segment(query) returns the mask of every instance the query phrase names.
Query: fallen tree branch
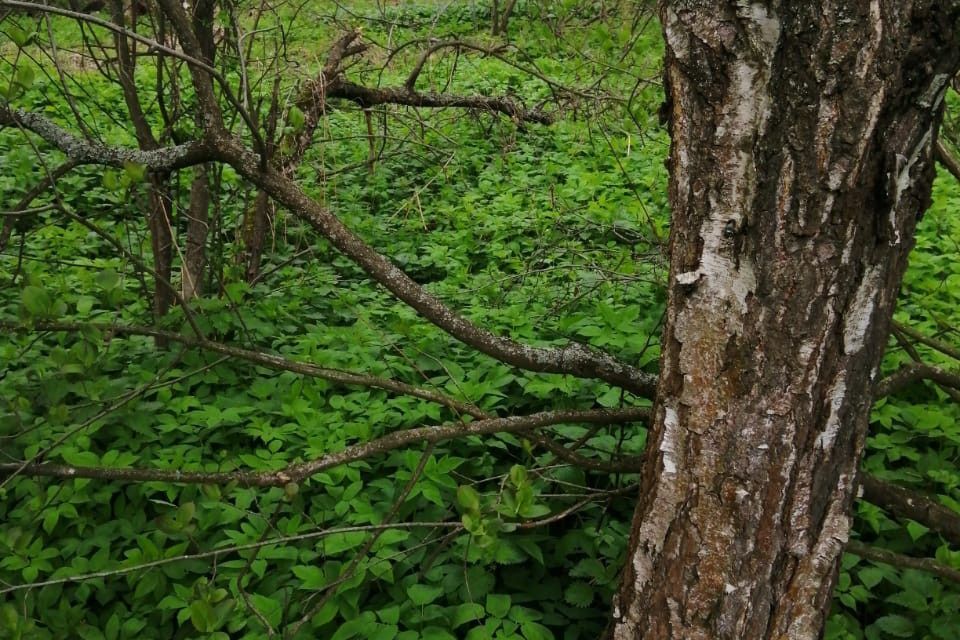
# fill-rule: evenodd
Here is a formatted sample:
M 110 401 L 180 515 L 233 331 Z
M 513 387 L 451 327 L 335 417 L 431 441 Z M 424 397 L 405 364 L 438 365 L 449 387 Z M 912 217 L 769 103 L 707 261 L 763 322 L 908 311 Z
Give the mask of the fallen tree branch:
M 845 551 L 869 560 L 886 564 L 896 567 L 923 571 L 960 584 L 960 570 L 955 569 L 930 558 L 915 558 L 884 549 L 868 545 L 856 540 L 851 540 L 847 543 Z
M 639 395 L 652 396 L 656 387 L 656 376 L 646 373 L 594 348 L 578 343 L 571 343 L 561 348 L 544 348 L 532 347 L 498 335 L 471 322 L 445 305 L 342 223 L 335 215 L 312 199 L 294 182 L 272 167 L 261 167 L 256 156 L 243 148 L 233 139 L 218 140 L 218 148 L 224 159 L 242 176 L 267 193 L 329 240 L 334 247 L 364 270 L 368 275 L 425 318 L 458 340 L 502 362 L 527 370 L 548 373 L 570 374 L 580 378 L 599 379 Z
M 343 35 L 332 45 L 326 62 L 320 73 L 300 88 L 295 103 L 304 115 L 304 125 L 297 135 L 291 152 L 281 159 L 280 164 L 288 174 L 303 156 L 312 139 L 315 130 L 330 98 L 345 99 L 365 108 L 387 104 L 425 108 L 460 108 L 504 114 L 521 122 L 553 123 L 553 116 L 537 109 L 529 110 L 508 96 L 457 95 L 429 92 L 416 92 L 415 83 L 428 57 L 441 48 L 467 48 L 487 53 L 492 53 L 479 47 L 458 41 L 437 43 L 424 51 L 402 87 L 369 87 L 346 80 L 342 66 L 344 60 L 365 51 L 368 47 L 364 43 L 354 44 L 361 34 L 357 30 Z
M 0 474 L 18 473 L 22 475 L 68 479 L 85 478 L 109 481 L 134 482 L 158 481 L 175 483 L 223 485 L 233 483 L 247 487 L 273 487 L 300 482 L 321 471 L 397 449 L 416 442 L 434 443 L 474 435 L 484 435 L 501 432 L 510 433 L 523 432 L 554 425 L 568 423 L 615 424 L 649 419 L 649 408 L 630 408 L 626 409 L 565 410 L 502 418 L 493 418 L 466 423 L 455 422 L 437 426 L 416 428 L 392 433 L 303 463 L 290 465 L 281 470 L 266 472 L 235 471 L 231 472 L 207 472 L 158 469 L 85 467 L 42 463 L 38 464 L 8 463 L 0 464 Z
M 461 95 L 413 91 L 405 87 L 372 88 L 349 82 L 341 82 L 333 85 L 327 92 L 328 97 L 347 99 L 365 108 L 386 104 L 426 108 L 462 108 L 503 114 L 522 122 L 533 122 L 541 124 L 550 124 L 555 120 L 552 115 L 539 110 L 528 110 L 511 98 L 504 96 Z
M 330 241 L 333 246 L 360 267 L 372 278 L 429 321 L 456 339 L 506 364 L 535 372 L 566 374 L 588 379 L 599 379 L 639 395 L 652 397 L 656 388 L 656 376 L 644 372 L 592 347 L 575 342 L 559 348 L 532 347 L 498 335 L 473 323 L 444 304 L 343 224 L 338 218 L 307 195 L 302 188 L 274 167 L 264 164 L 257 155 L 242 147 L 237 140 L 225 135 L 151 151 L 143 151 L 108 146 L 79 139 L 42 116 L 0 106 L 0 124 L 18 124 L 36 133 L 79 163 L 92 163 L 121 167 L 128 163 L 139 163 L 154 171 L 172 170 L 214 160 L 226 162 L 241 175 L 306 222 Z
M 886 510 L 897 518 L 910 519 L 920 523 L 941 536 L 953 545 L 960 546 L 960 514 L 957 513 L 920 492 L 902 487 L 880 479 L 870 474 L 861 474 L 862 499 Z

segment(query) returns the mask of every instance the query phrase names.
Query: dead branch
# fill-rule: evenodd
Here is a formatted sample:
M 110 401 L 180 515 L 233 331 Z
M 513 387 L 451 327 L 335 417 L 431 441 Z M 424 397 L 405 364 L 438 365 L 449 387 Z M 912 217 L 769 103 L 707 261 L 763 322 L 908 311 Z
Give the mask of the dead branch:
M 41 115 L 0 106 L 0 125 L 24 126 L 80 163 L 90 163 L 121 167 L 128 163 L 139 163 L 154 171 L 172 170 L 216 160 L 228 163 L 241 175 L 309 224 L 376 281 L 431 322 L 458 340 L 488 355 L 513 366 L 537 372 L 567 374 L 589 379 L 600 379 L 639 395 L 652 396 L 656 387 L 656 377 L 586 345 L 574 342 L 559 348 L 532 347 L 498 335 L 471 322 L 445 305 L 344 225 L 338 218 L 307 195 L 299 185 L 271 166 L 263 164 L 261 157 L 243 148 L 237 140 L 224 132 L 216 132 L 202 140 L 157 150 L 141 151 L 81 140 Z
M 51 477 L 63 479 L 86 478 L 106 481 L 137 482 L 157 481 L 174 483 L 224 485 L 233 483 L 246 487 L 275 487 L 301 482 L 324 470 L 384 453 L 418 442 L 435 443 L 473 435 L 486 435 L 494 433 L 517 433 L 565 423 L 617 424 L 649 419 L 649 410 L 643 407 L 614 410 L 565 410 L 502 418 L 479 420 L 469 423 L 452 422 L 440 426 L 422 427 L 392 433 L 304 463 L 290 465 L 280 470 L 269 472 L 234 471 L 230 472 L 207 472 L 158 469 L 87 467 L 41 463 L 0 463 L 0 474 L 16 474 L 38 477 Z
M 850 540 L 846 546 L 846 552 L 872 561 L 887 564 L 899 568 L 913 569 L 923 571 L 960 584 L 960 571 L 932 559 L 926 558 L 915 558 L 884 549 L 868 545 L 856 540 Z
M 533 122 L 541 124 L 551 124 L 554 119 L 552 115 L 539 110 L 528 110 L 512 99 L 504 96 L 494 97 L 475 95 L 455 95 L 430 92 L 426 93 L 411 91 L 406 88 L 371 88 L 345 81 L 334 85 L 327 93 L 328 97 L 347 99 L 365 108 L 386 104 L 426 108 L 461 108 L 503 114 L 520 121 Z
M 938 140 L 936 144 L 936 158 L 939 163 L 946 168 L 955 179 L 960 180 L 960 162 L 952 152 L 944 145 L 942 141 Z
M 953 346 L 939 339 L 927 336 L 914 328 L 895 321 L 892 326 L 898 331 L 921 343 L 954 359 L 960 360 L 960 350 Z
M 583 378 L 600 379 L 634 393 L 649 396 L 655 392 L 657 377 L 643 372 L 607 354 L 580 343 L 572 343 L 560 348 L 546 348 L 532 347 L 498 335 L 471 322 L 445 305 L 347 227 L 338 218 L 307 195 L 299 185 L 272 167 L 262 167 L 256 157 L 231 138 L 219 139 L 217 146 L 224 160 L 240 174 L 310 225 L 330 241 L 333 246 L 363 269 L 369 276 L 415 310 L 423 317 L 460 341 L 507 364 L 531 371 L 568 374 Z
M 77 165 L 92 164 L 122 168 L 128 164 L 139 164 L 154 172 L 166 172 L 218 159 L 214 146 L 206 141 L 191 141 L 183 144 L 145 151 L 107 145 L 77 137 L 42 115 L 20 109 L 12 109 L 0 103 L 0 126 L 18 127 L 36 134 L 46 142 L 62 151 Z
M 920 363 L 912 363 L 902 367 L 897 371 L 882 379 L 876 385 L 874 397 L 879 398 L 895 394 L 914 383 L 923 380 L 930 380 L 949 390 L 960 391 L 960 376 L 942 368 Z
M 902 487 L 868 474 L 861 474 L 860 479 L 863 499 L 887 511 L 897 518 L 914 520 L 924 525 L 954 545 L 960 546 L 960 515 L 920 492 Z

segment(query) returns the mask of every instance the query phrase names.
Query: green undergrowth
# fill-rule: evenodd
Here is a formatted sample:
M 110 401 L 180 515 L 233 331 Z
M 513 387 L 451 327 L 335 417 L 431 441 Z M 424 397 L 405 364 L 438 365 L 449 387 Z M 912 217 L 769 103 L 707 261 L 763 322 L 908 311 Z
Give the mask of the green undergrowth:
M 307 638 L 595 639 L 602 633 L 625 553 L 636 475 L 591 472 L 570 466 L 521 435 L 496 435 L 393 451 L 320 472 L 303 483 L 274 488 L 16 477 L 0 487 L 0 638 L 266 638 L 269 628 Z M 634 40 L 630 20 L 591 21 L 583 2 L 519 2 L 508 31 L 524 70 L 487 56 L 446 57 L 426 67 L 419 88 L 518 97 L 532 106 L 552 92 L 530 69 L 567 86 L 586 87 L 604 70 L 609 104 L 569 103 L 552 126 L 524 125 L 488 114 L 387 108 L 372 113 L 382 155 L 369 167 L 365 114 L 345 104 L 330 110 L 297 177 L 307 191 L 436 296 L 495 332 L 541 347 L 581 340 L 654 373 L 659 355 L 658 330 L 665 303 L 663 245 L 668 232 L 664 131 L 657 125 L 659 33 L 649 22 Z M 175 344 L 158 349 L 151 338 L 119 335 L 101 325 L 151 325 L 150 278 L 140 276 L 132 255 L 150 261 L 143 178 L 136 167 L 105 171 L 87 166 L 57 182 L 66 213 L 51 208 L 21 221 L 0 261 L 0 320 L 29 327 L 48 320 L 88 325 L 75 331 L 9 331 L 0 341 L 0 462 L 39 457 L 54 464 L 202 471 L 273 471 L 405 429 L 465 419 L 452 410 L 414 398 L 282 372 Z M 193 318 L 208 338 L 326 367 L 383 376 L 443 392 L 500 416 L 566 408 L 616 407 L 638 403 L 607 384 L 518 371 L 461 345 L 397 302 L 296 218 L 279 213 L 258 283 L 243 284 L 235 259 L 239 221 L 252 190 L 224 168 L 210 241 L 211 276 Z M 845 557 L 828 638 L 956 638 L 957 586 L 919 573 Z M 878 476 L 938 495 L 948 506 L 959 506 L 956 407 L 933 386 L 922 384 L 876 407 L 864 467 Z M 362 26 L 370 41 L 457 36 L 491 44 L 487 3 L 405 3 L 378 12 L 375 3 L 348 3 L 361 9 L 311 8 L 290 32 L 287 57 L 302 61 L 289 83 L 323 64 L 326 44 L 347 26 Z M 920 232 L 897 319 L 953 342 L 960 282 L 955 211 L 960 190 L 942 175 Z M 0 77 L 16 106 L 36 109 L 71 127 L 71 116 L 48 64 L 1 48 Z M 867 542 L 960 568 L 960 557 L 930 532 L 859 502 L 855 534 Z M 119 89 L 86 68 L 75 73 L 95 101 L 76 100 L 106 142 L 132 145 Z M 46 172 L 20 133 L 0 130 L 0 202 L 13 203 Z M 570 425 L 550 429 L 565 444 L 583 440 L 587 457 L 642 453 L 644 428 Z M 417 58 L 413 48 L 396 57 L 382 77 L 362 64 L 350 71 L 353 80 L 396 86 Z M 159 323 L 171 331 L 191 333 L 183 310 L 176 308 Z M 888 372 L 909 357 L 893 345 L 884 366 Z M 537 527 L 522 526 L 581 505 L 576 513 Z M 185 199 L 192 175 L 187 170 L 175 179 L 178 196 Z M 60 41 L 77 37 L 68 24 L 53 24 Z M 63 159 L 39 145 L 42 162 L 53 167 Z M 921 351 L 929 362 L 956 366 L 933 351 Z M 120 243 L 125 253 L 90 229 L 89 223 Z M 55 582 L 6 593 L 10 585 Z M 405 526 L 370 533 L 388 520 Z

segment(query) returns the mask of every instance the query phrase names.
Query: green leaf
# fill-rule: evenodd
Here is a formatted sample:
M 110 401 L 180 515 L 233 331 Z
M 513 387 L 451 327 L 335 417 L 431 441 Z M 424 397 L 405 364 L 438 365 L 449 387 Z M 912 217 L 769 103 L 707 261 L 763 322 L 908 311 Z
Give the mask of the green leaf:
M 960 636 L 960 619 L 953 617 L 951 618 L 938 618 L 932 621 L 930 625 L 931 632 L 940 640 L 957 640 Z
M 42 525 L 45 532 L 49 534 L 54 530 L 59 519 L 59 511 L 56 509 L 49 509 L 48 507 L 44 514 Z
M 300 565 L 292 567 L 292 571 L 295 576 L 302 581 L 301 588 L 315 590 L 323 589 L 327 585 L 328 581 L 320 568 L 315 566 Z
M 514 544 L 507 540 L 501 540 L 494 550 L 493 557 L 494 561 L 501 565 L 517 564 L 523 562 L 526 558 L 525 554 Z
M 497 618 L 505 618 L 511 606 L 511 597 L 508 595 L 492 594 L 488 594 L 486 600 L 486 611 Z
M 35 77 L 35 73 L 31 66 L 24 65 L 18 68 L 14 76 L 14 82 L 25 90 L 30 88 L 33 84 Z
M 433 626 L 428 626 L 422 630 L 420 636 L 422 640 L 457 640 L 455 636 L 448 631 L 439 627 Z
M 526 468 L 521 465 L 515 465 L 510 468 L 509 476 L 510 480 L 514 487 L 519 488 L 525 486 L 528 482 L 528 477 Z
M 274 599 L 258 594 L 250 594 L 251 603 L 264 617 L 271 626 L 276 627 L 280 624 L 282 618 L 283 608 L 283 604 L 282 600 Z
M 19 627 L 19 621 L 20 615 L 15 605 L 11 603 L 3 603 L 0 607 L 0 630 L 11 631 L 11 632 Z
M 120 617 L 115 612 L 106 623 L 104 630 L 104 634 L 107 640 L 115 640 L 119 637 L 121 625 Z
M 477 491 L 467 485 L 460 485 L 457 490 L 457 503 L 465 510 L 471 512 L 478 512 L 480 509 L 480 497 Z
M 333 599 L 327 601 L 317 614 L 311 618 L 311 623 L 317 627 L 322 626 L 334 619 L 339 612 L 339 604 Z
M 363 544 L 366 538 L 366 533 L 361 531 L 351 532 L 337 533 L 324 538 L 323 545 L 325 553 L 330 554 L 336 554 L 359 546 Z
M 525 622 L 521 624 L 521 632 L 526 640 L 555 640 L 555 638 L 551 631 L 546 627 L 536 622 Z
M 379 625 L 377 629 L 369 638 L 369 640 L 393 640 L 397 638 L 399 629 L 394 623 L 390 625 Z
M 109 291 L 117 287 L 120 281 L 118 273 L 112 269 L 105 269 L 97 274 L 95 281 L 102 289 Z
M 461 604 L 456 607 L 451 620 L 451 627 L 456 628 L 468 622 L 483 620 L 485 612 L 484 607 L 477 603 L 471 602 Z
M 423 606 L 432 602 L 438 598 L 443 593 L 442 587 L 419 584 L 414 584 L 407 588 L 407 594 L 411 601 L 418 606 Z
M 85 466 L 90 467 L 99 465 L 100 459 L 95 453 L 88 451 L 78 451 L 72 448 L 63 448 L 60 453 L 61 457 L 70 465 L 75 466 Z
M 570 576 L 577 577 L 589 578 L 597 580 L 605 577 L 606 573 L 605 567 L 599 560 L 592 558 L 584 558 L 578 562 L 570 572 Z
M 83 640 L 105 640 L 103 633 L 97 628 L 87 624 L 81 624 L 76 629 L 77 636 Z
M 914 632 L 914 624 L 908 619 L 902 616 L 896 615 L 888 615 L 877 619 L 873 624 L 888 635 L 900 638 L 909 638 L 913 636 Z
M 916 541 L 925 535 L 930 529 L 914 521 L 911 520 L 906 523 L 906 528 L 913 541 Z
M 190 605 L 190 620 L 195 629 L 198 631 L 206 633 L 215 631 L 217 627 L 216 618 L 216 613 L 210 603 L 203 599 L 199 599 L 193 601 Z
M 305 114 L 295 105 L 289 109 L 288 116 L 288 125 L 296 132 L 302 131 L 305 124 Z
M 571 605 L 578 608 L 584 608 L 588 606 L 592 603 L 594 595 L 594 589 L 588 584 L 582 581 L 578 581 L 570 584 L 564 591 L 564 599 Z
M 486 627 L 482 626 L 478 627 L 475 627 L 469 630 L 466 636 L 466 640 L 493 640 L 493 634 Z
M 886 597 L 886 602 L 898 605 L 916 612 L 926 612 L 929 608 L 927 599 L 915 591 L 902 591 Z
M 37 317 L 45 317 L 48 315 L 53 303 L 50 295 L 44 288 L 36 286 L 27 286 L 22 290 L 21 297 L 24 307 L 29 315 Z
M 544 556 L 537 542 L 531 539 L 524 537 L 517 537 L 512 540 L 524 553 L 538 561 L 539 564 L 544 565 L 545 561 Z
M 376 630 L 377 626 L 375 615 L 371 612 L 365 612 L 360 616 L 341 625 L 329 640 L 345 640 L 359 636 L 365 636 L 370 635 Z
M 400 607 L 397 605 L 393 605 L 377 611 L 377 615 L 384 624 L 394 625 L 399 622 L 400 612 Z
M 124 174 L 128 184 L 134 184 L 142 182 L 146 176 L 146 166 L 142 164 L 131 162 L 125 162 L 123 166 Z
M 26 46 L 33 37 L 35 33 L 29 32 L 15 24 L 6 24 L 4 27 L 4 31 L 14 44 L 20 47 Z
M 871 589 L 882 581 L 884 577 L 884 572 L 882 569 L 875 567 L 866 567 L 858 571 L 858 576 L 861 582 L 866 588 Z

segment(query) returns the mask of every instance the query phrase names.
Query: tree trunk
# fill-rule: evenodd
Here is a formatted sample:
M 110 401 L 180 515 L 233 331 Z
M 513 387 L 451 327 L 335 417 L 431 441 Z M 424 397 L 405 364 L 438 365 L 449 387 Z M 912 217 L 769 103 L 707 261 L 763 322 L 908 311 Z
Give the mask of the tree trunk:
M 169 175 L 155 175 L 150 177 L 148 224 L 154 261 L 155 285 L 153 308 L 155 320 L 165 316 L 176 298 L 172 283 L 173 244 L 172 231 L 172 200 Z M 163 340 L 157 340 L 158 347 L 164 345 Z
M 918 218 L 929 204 L 934 148 L 948 81 L 958 69 L 957 4 L 927 0 L 785 0 L 754 4 L 724 0 L 661 1 L 660 15 L 666 38 L 665 80 L 672 140 L 670 194 L 672 209 L 670 296 L 662 350 L 660 387 L 623 582 L 614 607 L 613 636 L 618 639 L 819 638 L 828 612 L 839 559 L 847 540 L 856 473 L 867 426 L 871 394 Z
M 181 296 L 184 301 L 189 301 L 201 294 L 206 258 L 206 243 L 209 227 L 210 188 L 206 168 L 201 164 L 196 170 L 191 186 L 186 242 L 186 251 L 181 268 Z
M 172 237 L 171 214 L 172 205 L 170 173 L 150 175 L 147 214 L 147 221 L 154 261 L 155 285 L 153 300 L 153 311 L 156 320 L 165 315 L 176 298 L 171 284 L 172 270 Z M 125 34 L 116 33 L 114 38 L 117 54 L 118 78 L 140 150 L 153 150 L 159 148 L 160 144 L 153 133 L 142 106 L 138 89 L 135 82 L 136 53 Z M 112 16 L 115 24 L 126 26 L 126 8 L 121 0 L 114 0 L 112 4 Z M 136 21 L 136 7 L 134 7 L 131 23 L 135 31 Z M 156 341 L 157 346 L 165 346 L 165 342 L 159 337 Z
M 260 273 L 260 268 L 264 246 L 268 229 L 271 227 L 274 208 L 273 202 L 265 191 L 258 191 L 253 203 L 246 210 L 242 224 L 242 231 L 243 249 L 239 257 L 239 263 L 244 267 L 244 279 L 251 284 L 256 281 Z

